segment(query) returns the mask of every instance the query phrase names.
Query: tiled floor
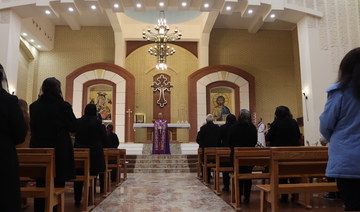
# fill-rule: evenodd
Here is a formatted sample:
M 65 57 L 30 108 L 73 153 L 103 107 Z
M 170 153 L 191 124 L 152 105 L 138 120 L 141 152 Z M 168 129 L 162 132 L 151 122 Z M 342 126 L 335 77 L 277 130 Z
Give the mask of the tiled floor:
M 105 200 L 101 195 L 97 194 L 96 201 L 97 207 L 92 211 L 97 212 L 146 212 L 154 211 L 179 212 L 204 212 L 217 211 L 221 212 L 234 211 L 229 205 L 230 197 L 230 193 L 226 193 L 219 196 L 215 195 L 210 188 L 203 185 L 199 180 L 195 178 L 195 174 L 183 173 L 155 174 L 145 174 L 138 173 L 134 174 L 128 174 L 128 179 L 119 187 L 112 186 L 112 193 Z M 326 200 L 321 198 L 322 194 L 314 194 L 312 201 L 313 209 L 307 210 L 301 206 L 290 201 L 287 203 L 281 203 L 280 208 L 280 212 L 338 212 L 343 211 L 341 200 Z M 253 190 L 251 194 L 251 200 L 249 204 L 242 204 L 242 212 L 259 212 L 259 191 Z M 73 192 L 67 192 L 65 200 L 65 212 L 81 212 L 81 206 L 74 206 Z M 29 200 L 29 207 L 22 211 L 27 212 L 33 211 L 32 200 Z M 71 187 L 71 184 L 66 185 Z M 269 206 L 268 211 L 271 211 Z

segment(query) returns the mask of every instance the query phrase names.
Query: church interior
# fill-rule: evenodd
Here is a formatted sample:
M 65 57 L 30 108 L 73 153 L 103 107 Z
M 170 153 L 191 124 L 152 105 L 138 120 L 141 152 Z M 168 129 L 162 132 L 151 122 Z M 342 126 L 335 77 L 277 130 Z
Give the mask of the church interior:
M 266 125 L 273 122 L 276 107 L 283 105 L 289 108 L 300 129 L 302 146 L 320 147 L 319 115 L 323 112 L 327 97 L 326 89 L 337 81 L 340 61 L 348 51 L 360 45 L 360 2 L 356 0 L 128 0 L 0 0 L 0 61 L 6 73 L 10 93 L 26 101 L 29 105 L 38 99 L 43 81 L 52 76 L 60 81 L 63 98 L 71 105 L 76 118 L 83 117 L 86 104 L 95 104 L 104 124 L 112 124 L 120 142 L 118 149 L 126 149 L 124 163 L 116 168 L 126 168 L 118 184 L 108 182 L 110 195 L 95 194 L 95 207 L 84 211 L 222 211 L 258 211 L 261 206 L 260 190 L 256 185 L 264 182 L 260 179 L 253 179 L 251 202 L 233 206 L 232 192 L 214 193 L 217 181 L 215 165 L 210 183 L 203 179 L 206 171 L 199 169 L 199 146 L 196 142 L 200 127 L 206 123 L 207 115 L 212 113 L 215 124 L 224 125 L 227 114 L 239 115 L 241 108 L 250 111 L 252 122 L 256 125 L 261 120 Z M 341 200 L 330 201 L 321 197 L 328 192 L 312 193 L 311 205 L 302 206 L 291 202 L 280 204 L 280 211 L 341 211 L 343 207 Z M 160 112 L 167 121 L 171 155 L 151 155 L 153 144 L 153 124 Z M 74 206 L 72 190 L 65 193 L 65 211 L 83 211 L 82 207 Z M 26 207 L 21 211 L 33 211 L 32 202 L 29 197 Z M 165 41 L 158 41 L 164 33 L 159 27 L 165 21 Z

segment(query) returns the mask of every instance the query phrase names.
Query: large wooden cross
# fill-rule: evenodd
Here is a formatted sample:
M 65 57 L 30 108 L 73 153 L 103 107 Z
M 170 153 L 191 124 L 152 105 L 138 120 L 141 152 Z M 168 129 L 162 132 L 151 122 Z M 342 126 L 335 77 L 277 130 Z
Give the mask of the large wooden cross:
M 158 98 L 157 103 L 160 107 L 164 107 L 167 103 L 167 101 L 165 98 L 165 91 L 170 92 L 170 89 L 174 86 L 172 85 L 171 85 L 167 78 L 162 74 L 152 83 L 154 84 L 150 86 L 152 87 L 154 92 L 159 91 L 159 100 Z

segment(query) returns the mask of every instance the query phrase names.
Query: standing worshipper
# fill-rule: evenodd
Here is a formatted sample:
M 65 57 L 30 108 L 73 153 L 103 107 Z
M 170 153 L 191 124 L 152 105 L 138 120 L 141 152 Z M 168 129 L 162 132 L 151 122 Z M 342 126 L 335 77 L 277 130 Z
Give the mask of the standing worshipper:
M 271 125 L 270 129 L 266 135 L 266 139 L 269 143 L 271 147 L 284 146 L 299 146 L 299 140 L 301 136 L 299 128 L 297 123 L 294 119 L 288 107 L 284 106 L 277 106 L 275 113 L 275 118 Z M 288 178 L 283 178 L 278 181 L 282 184 L 286 184 L 289 180 L 292 184 L 295 180 L 294 178 L 286 179 Z M 281 194 L 281 202 L 288 202 L 288 194 Z M 291 199 L 295 200 L 297 197 L 293 194 Z
M 76 119 L 70 104 L 64 101 L 61 90 L 61 85 L 60 81 L 53 77 L 44 80 L 38 100 L 30 105 L 30 121 L 31 133 L 30 148 L 55 148 L 55 187 L 65 187 L 65 181 L 75 178 L 74 156 L 70 133 L 76 131 Z M 34 201 L 34 212 L 44 212 L 45 203 L 44 199 L 36 198 Z M 44 187 L 45 179 L 37 179 L 36 182 L 37 187 Z
M 167 120 L 163 119 L 163 115 L 162 113 L 158 113 L 158 119 L 154 121 L 153 139 L 153 143 L 152 154 L 170 154 L 170 147 L 169 140 L 168 125 Z
M 229 141 L 228 138 L 229 131 L 234 124 L 236 124 L 236 116 L 232 114 L 229 114 L 226 118 L 226 123 L 220 127 L 220 139 L 221 143 L 217 146 L 222 147 L 230 147 Z M 229 190 L 229 185 L 230 181 L 229 172 L 222 172 L 223 174 L 223 182 L 224 186 L 222 190 L 226 192 L 230 191 Z M 231 167 L 231 163 L 222 164 L 220 165 L 222 166 L 226 166 Z
M 241 109 L 239 115 L 238 122 L 234 125 L 233 125 L 229 131 L 228 140 L 229 138 L 229 143 L 231 147 L 231 151 L 230 158 L 233 162 L 234 147 L 255 147 L 257 140 L 257 129 L 251 121 L 251 116 L 250 111 L 246 109 Z M 249 203 L 251 190 L 252 182 L 251 180 L 240 180 L 240 195 L 244 195 L 244 203 Z M 253 168 L 252 166 L 244 166 L 239 168 L 240 173 L 251 173 Z
M 257 125 L 258 139 L 258 146 L 263 147 L 267 146 L 266 145 L 265 138 L 265 133 L 266 127 L 264 123 L 263 124 L 262 119 L 261 117 Z
M 105 171 L 105 162 L 104 158 L 103 145 L 106 141 L 106 133 L 104 128 L 100 119 L 98 119 L 96 105 L 94 104 L 88 104 L 85 108 L 84 115 L 78 120 L 77 125 L 77 131 L 75 139 L 74 148 L 90 148 L 90 175 L 97 176 L 99 172 Z M 74 182 L 74 196 L 76 205 L 80 205 L 82 195 L 83 187 L 83 182 Z M 77 171 L 77 173 L 81 175 L 84 173 L 82 169 L 81 172 Z M 96 188 L 96 180 L 95 184 L 94 188 Z
M 320 117 L 320 129 L 321 133 L 329 142 L 328 146 L 329 156 L 326 172 L 327 177 L 336 178 L 337 186 L 339 190 L 341 198 L 345 206 L 345 211 L 360 211 L 360 197 L 359 193 L 360 185 L 360 122 L 360 48 L 355 48 L 346 54 L 340 64 L 338 82 L 326 90 L 328 95 L 326 104 L 323 112 Z
M 0 182 L 2 182 L 1 190 L 2 196 L 0 199 L 0 211 L 13 212 L 19 212 L 21 207 L 19 172 L 19 165 L 15 145 L 24 142 L 27 130 L 23 115 L 18 103 L 18 97 L 8 94 L 8 87 L 5 72 L 1 64 L 0 65 L 0 142 L 0 163 L 1 167 L 4 171 L 0 174 Z

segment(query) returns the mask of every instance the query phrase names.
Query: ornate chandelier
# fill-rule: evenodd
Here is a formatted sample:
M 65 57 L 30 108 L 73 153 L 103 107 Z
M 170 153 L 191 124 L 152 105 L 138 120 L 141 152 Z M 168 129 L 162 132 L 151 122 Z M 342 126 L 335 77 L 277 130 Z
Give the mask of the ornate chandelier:
M 164 11 L 160 11 L 160 16 L 157 23 L 154 28 L 156 32 L 157 33 L 151 32 L 150 26 L 147 30 L 148 31 L 143 31 L 143 38 L 149 41 L 153 41 L 156 45 L 148 50 L 149 54 L 157 57 L 157 63 L 156 68 L 160 70 L 166 70 L 167 68 L 166 61 L 166 57 L 172 55 L 176 52 L 174 48 L 167 45 L 168 42 L 177 41 L 175 40 L 180 40 L 182 35 L 181 32 L 180 33 L 176 27 L 174 31 L 174 32 L 170 34 L 167 34 L 169 30 L 169 26 L 166 23 L 165 15 Z

